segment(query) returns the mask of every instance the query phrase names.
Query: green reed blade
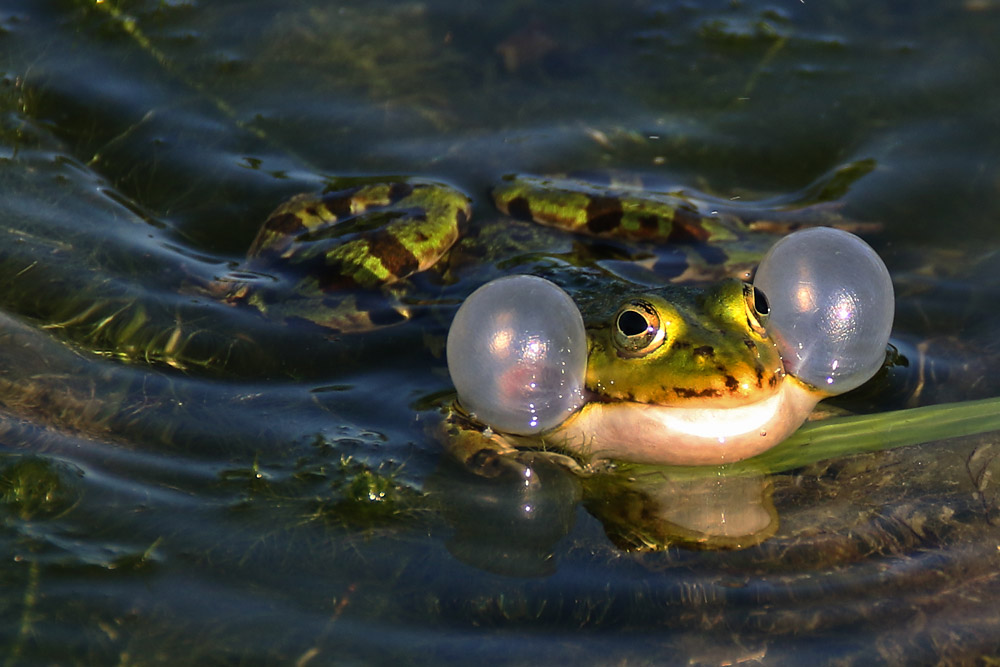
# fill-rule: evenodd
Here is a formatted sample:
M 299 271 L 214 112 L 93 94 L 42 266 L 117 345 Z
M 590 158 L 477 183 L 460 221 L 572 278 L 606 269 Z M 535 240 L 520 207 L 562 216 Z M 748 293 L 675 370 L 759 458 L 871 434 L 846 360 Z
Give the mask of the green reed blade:
M 877 414 L 837 418 L 807 424 L 781 444 L 751 460 L 774 473 L 826 459 L 923 443 L 950 438 L 972 435 L 1000 429 L 1000 397 L 974 401 L 927 406 Z
M 718 467 L 687 467 L 673 466 L 656 468 L 660 474 L 679 479 L 708 476 L 779 473 L 823 460 L 977 434 L 1000 429 L 1000 397 L 974 401 L 936 405 L 876 414 L 833 418 L 806 424 L 784 442 L 751 459 Z M 626 466 L 625 470 L 633 474 L 647 468 Z

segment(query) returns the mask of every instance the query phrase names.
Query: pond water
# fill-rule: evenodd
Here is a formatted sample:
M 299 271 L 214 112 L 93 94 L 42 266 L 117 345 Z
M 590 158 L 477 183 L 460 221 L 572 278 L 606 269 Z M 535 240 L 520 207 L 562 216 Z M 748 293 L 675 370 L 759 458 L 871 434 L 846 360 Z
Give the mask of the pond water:
M 999 396 L 996 336 L 1000 234 L 1000 4 L 993 0 L 934 2 L 634 0 L 620 3 L 323 2 L 319 0 L 0 0 L 0 311 L 0 508 L 2 641 L 10 664 L 330 664 L 572 661 L 576 664 L 836 664 L 966 663 L 1000 652 L 1000 445 L 997 434 L 932 430 L 925 444 L 783 467 L 777 475 L 662 482 L 667 472 L 645 469 L 626 487 L 611 479 L 580 479 L 540 462 L 535 485 L 520 479 L 480 479 L 444 459 L 435 428 L 451 387 L 443 356 L 445 334 L 458 303 L 503 262 L 413 279 L 425 295 L 407 323 L 358 336 L 281 323 L 213 299 L 204 287 L 237 269 L 264 218 L 284 199 L 339 179 L 413 176 L 451 183 L 474 197 L 472 234 L 497 226 L 488 191 L 504 174 L 615 170 L 708 193 L 721 199 L 819 203 L 849 219 L 880 223 L 868 239 L 888 263 L 897 293 L 894 365 L 834 407 L 864 414 Z M 560 240 L 547 254 L 508 258 L 506 267 L 539 271 L 579 252 Z M 617 266 L 620 249 L 603 249 L 605 266 Z M 701 540 L 713 521 L 718 542 Z

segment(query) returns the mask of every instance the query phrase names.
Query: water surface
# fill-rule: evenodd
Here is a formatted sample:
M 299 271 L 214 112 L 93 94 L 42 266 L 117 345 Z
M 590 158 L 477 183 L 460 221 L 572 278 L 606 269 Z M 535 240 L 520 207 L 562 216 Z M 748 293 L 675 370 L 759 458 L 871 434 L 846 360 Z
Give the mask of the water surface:
M 1 1 L 0 6 L 0 193 L 0 338 L 0 519 L 3 640 L 12 663 L 104 664 L 489 662 L 660 663 L 960 663 L 1000 651 L 1000 507 L 997 433 L 823 462 L 741 486 L 680 487 L 663 498 L 675 528 L 712 503 L 755 506 L 759 544 L 740 549 L 692 550 L 682 534 L 650 553 L 634 520 L 602 500 L 624 491 L 593 488 L 555 468 L 539 467 L 540 491 L 508 478 L 485 483 L 444 462 L 432 429 L 449 382 L 441 352 L 450 316 L 477 280 L 421 279 L 438 297 L 407 324 L 356 338 L 278 324 L 224 305 L 196 288 L 236 268 L 265 216 L 284 198 L 342 177 L 419 176 L 452 183 L 475 197 L 474 226 L 497 220 L 485 193 L 503 173 L 616 169 L 730 198 L 834 201 L 845 216 L 883 224 L 870 239 L 892 271 L 898 302 L 893 342 L 906 360 L 838 406 L 866 413 L 1000 395 L 996 382 L 1000 156 L 1000 5 L 990 0 L 959 3 L 761 2 L 494 3 L 481 9 L 448 0 L 417 2 Z

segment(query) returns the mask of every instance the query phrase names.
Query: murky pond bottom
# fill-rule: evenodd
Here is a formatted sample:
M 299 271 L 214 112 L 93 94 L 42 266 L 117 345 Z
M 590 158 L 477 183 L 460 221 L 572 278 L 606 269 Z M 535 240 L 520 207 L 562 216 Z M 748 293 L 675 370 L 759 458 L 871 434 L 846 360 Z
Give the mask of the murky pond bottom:
M 997 432 L 968 435 L 943 410 L 920 445 L 825 458 L 801 446 L 759 474 L 715 475 L 623 466 L 612 475 L 577 476 L 539 456 L 524 474 L 477 475 L 444 456 L 438 427 L 452 388 L 444 360 L 445 335 L 459 302 L 486 280 L 511 272 L 556 276 L 585 292 L 601 273 L 634 279 L 634 260 L 675 277 L 697 256 L 711 264 L 718 247 L 670 250 L 540 232 L 496 213 L 486 193 L 506 173 L 624 173 L 757 211 L 804 208 L 861 222 L 892 273 L 897 301 L 892 362 L 872 383 L 834 402 L 830 412 L 870 414 L 998 397 L 995 335 L 1000 174 L 995 67 L 1000 8 L 993 2 L 921 3 L 898 9 L 854 3 L 648 2 L 526 8 L 509 2 L 475 10 L 456 3 L 194 2 L 0 2 L 0 202 L 0 509 L 2 641 L 10 664 L 386 663 L 499 662 L 750 664 L 965 664 L 1000 653 L 1000 501 Z M 472 217 L 447 264 L 410 278 L 402 298 L 411 320 L 364 334 L 333 332 L 296 319 L 282 321 L 226 302 L 212 286 L 237 273 L 262 221 L 291 194 L 384 179 L 448 182 L 472 197 Z M 866 443 L 905 425 L 902 418 L 873 423 Z M 281 285 L 285 275 L 261 271 L 249 278 Z M 880 449 L 845 437 L 844 452 Z

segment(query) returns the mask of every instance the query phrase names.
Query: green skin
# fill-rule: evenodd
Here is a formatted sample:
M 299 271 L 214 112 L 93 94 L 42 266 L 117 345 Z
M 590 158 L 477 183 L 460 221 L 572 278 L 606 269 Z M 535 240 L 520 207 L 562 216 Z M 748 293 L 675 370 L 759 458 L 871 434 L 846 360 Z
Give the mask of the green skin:
M 286 289 L 264 290 L 243 282 L 230 289 L 226 298 L 231 303 L 247 303 L 275 319 L 301 318 L 340 332 L 364 331 L 405 320 L 408 314 L 402 307 L 385 309 L 376 314 L 358 304 L 357 295 L 380 288 L 390 290 L 410 276 L 434 266 L 459 238 L 459 229 L 471 215 L 468 196 L 440 184 L 415 182 L 370 184 L 331 193 L 299 195 L 282 204 L 265 221 L 250 248 L 244 268 L 250 272 L 267 272 L 280 265 L 295 279 Z
M 405 319 L 408 314 L 400 305 L 374 314 L 361 306 L 358 295 L 377 290 L 393 292 L 408 276 L 436 265 L 449 251 L 470 215 L 470 199 L 447 185 L 413 181 L 404 183 L 377 183 L 320 195 L 299 195 L 279 207 L 264 223 L 248 254 L 246 270 L 265 272 L 279 263 L 295 278 L 282 290 L 263 290 L 250 283 L 235 284 L 228 292 L 227 301 L 252 305 L 270 317 L 305 319 L 341 332 L 361 331 Z M 630 284 L 610 285 L 605 293 L 577 298 L 587 330 L 589 349 L 586 383 L 591 405 L 598 404 L 604 415 L 617 404 L 727 409 L 757 402 L 781 390 L 785 375 L 779 355 L 766 330 L 767 304 L 749 284 L 730 278 L 701 289 L 676 284 L 652 289 Z M 492 193 L 497 209 L 509 215 L 580 234 L 629 240 L 726 244 L 737 265 L 750 259 L 737 253 L 755 224 L 723 211 L 700 212 L 704 205 L 683 195 L 648 193 L 631 188 L 603 189 L 581 181 L 520 177 L 505 179 Z M 540 441 L 496 434 L 469 419 L 458 409 L 445 424 L 452 453 L 474 467 L 488 467 L 497 454 L 510 454 L 525 446 L 537 448 Z M 585 444 L 571 444 L 558 428 L 544 437 L 543 443 L 586 457 Z M 724 266 L 723 273 L 740 272 Z

